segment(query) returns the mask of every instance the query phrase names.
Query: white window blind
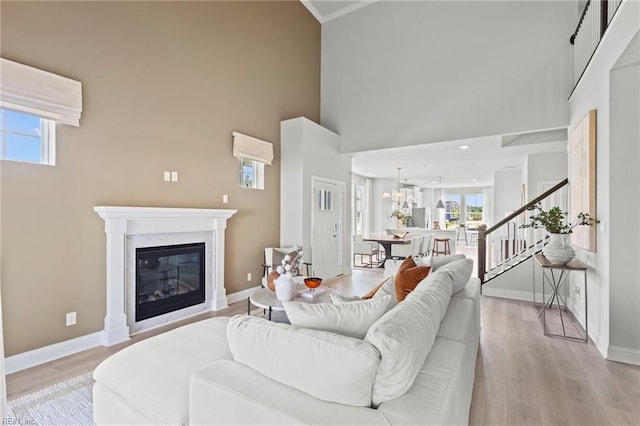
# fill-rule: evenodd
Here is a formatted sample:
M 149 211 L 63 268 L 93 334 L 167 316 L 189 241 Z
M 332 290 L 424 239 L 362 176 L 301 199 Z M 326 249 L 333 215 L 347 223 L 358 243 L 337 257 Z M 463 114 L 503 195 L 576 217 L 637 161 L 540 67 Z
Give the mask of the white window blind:
M 240 158 L 251 159 L 268 165 L 272 165 L 273 155 L 273 145 L 268 142 L 249 136 L 236 132 L 232 132 L 233 140 L 233 156 Z
M 68 125 L 78 126 L 82 110 L 82 84 L 77 81 L 35 68 L 5 59 L 0 57 L 0 107 L 35 115 Z

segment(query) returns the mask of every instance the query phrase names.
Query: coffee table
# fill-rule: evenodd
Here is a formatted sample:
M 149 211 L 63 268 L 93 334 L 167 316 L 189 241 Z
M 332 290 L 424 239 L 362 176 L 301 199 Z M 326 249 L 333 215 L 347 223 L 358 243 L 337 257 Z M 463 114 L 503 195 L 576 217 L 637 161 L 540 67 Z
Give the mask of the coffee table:
M 251 305 L 261 308 L 268 312 L 268 319 L 271 320 L 272 311 L 284 311 L 284 307 L 281 301 L 277 299 L 275 291 L 273 291 L 267 288 L 262 288 L 252 293 L 248 299 L 248 315 L 250 315 L 251 309 Z M 330 287 L 320 286 L 327 291 L 323 294 L 312 298 L 308 298 L 300 296 L 296 296 L 293 300 L 297 302 L 314 303 L 331 303 L 330 295 L 333 291 Z M 297 284 L 296 291 L 308 289 L 304 284 L 303 284 Z

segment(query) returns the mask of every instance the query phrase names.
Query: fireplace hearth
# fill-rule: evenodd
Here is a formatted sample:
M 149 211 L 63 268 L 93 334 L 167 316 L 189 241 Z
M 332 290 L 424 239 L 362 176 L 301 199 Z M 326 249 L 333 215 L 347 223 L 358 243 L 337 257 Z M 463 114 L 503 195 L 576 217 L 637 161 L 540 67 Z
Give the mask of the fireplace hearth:
M 136 322 L 199 304 L 205 302 L 205 242 L 199 243 L 154 247 L 144 247 L 136 248 L 136 303 L 135 316 Z

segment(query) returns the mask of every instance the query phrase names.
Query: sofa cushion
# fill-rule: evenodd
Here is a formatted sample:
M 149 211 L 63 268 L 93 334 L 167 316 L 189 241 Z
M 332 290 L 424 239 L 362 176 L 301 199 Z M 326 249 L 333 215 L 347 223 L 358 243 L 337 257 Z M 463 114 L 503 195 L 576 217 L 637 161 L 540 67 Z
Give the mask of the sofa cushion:
M 392 299 L 390 305 L 395 306 L 398 302 L 396 298 L 395 285 L 395 275 L 389 277 L 384 281 L 382 285 L 375 293 L 372 297 L 373 299 L 380 298 L 385 296 L 390 295 Z
M 287 324 L 278 324 L 256 317 L 238 315 L 230 319 L 227 329 L 227 337 L 234 360 L 251 368 L 272 379 L 307 393 L 321 400 L 355 406 L 370 406 L 371 402 L 373 385 L 379 363 L 379 354 L 373 346 L 365 341 L 321 330 L 299 329 Z
M 291 325 L 302 328 L 330 331 L 336 333 L 360 339 L 364 338 L 370 326 L 389 310 L 391 301 L 391 296 L 349 303 L 311 303 L 291 301 L 282 302 Z
M 417 285 L 429 274 L 430 267 L 426 266 L 418 266 L 413 259 L 412 256 L 408 256 L 403 262 L 398 269 L 395 276 L 395 284 L 396 300 L 399 302 L 403 301 L 410 292 L 414 290 Z
M 454 255 L 438 256 L 432 256 L 429 258 L 423 258 L 416 262 L 419 265 L 427 266 L 427 262 L 430 267 L 432 271 L 436 271 L 443 266 L 451 262 L 462 259 L 464 259 L 467 257 L 463 254 L 452 254 Z
M 359 296 L 345 296 L 335 293 L 331 293 L 330 296 L 331 302 L 335 304 L 348 303 L 367 300 Z
M 110 391 L 125 400 L 152 424 L 187 424 L 189 419 L 188 409 L 189 387 L 189 379 L 192 373 L 219 359 L 231 359 L 226 336 L 228 317 L 218 317 L 205 320 L 175 329 L 132 345 L 114 354 L 101 363 L 94 372 L 94 377 L 105 392 Z
M 364 340 L 369 342 L 380 352 L 381 358 L 374 385 L 372 402 L 376 406 L 385 401 L 396 398 L 406 392 L 412 385 L 430 350 L 436 336 L 441 321 L 446 311 L 451 296 L 452 280 L 448 274 L 437 274 L 429 279 L 430 283 L 426 284 L 426 279 L 401 303 L 397 305 L 371 326 Z
M 471 276 L 473 269 L 474 260 L 465 258 L 448 263 L 442 266 L 437 270 L 441 273 L 448 273 L 451 277 L 453 281 L 453 293 L 456 293 L 464 289 Z
M 362 299 L 370 299 L 381 289 L 383 285 L 393 278 L 390 276 L 388 277 L 387 277 L 370 291 L 364 295 L 363 294 Z

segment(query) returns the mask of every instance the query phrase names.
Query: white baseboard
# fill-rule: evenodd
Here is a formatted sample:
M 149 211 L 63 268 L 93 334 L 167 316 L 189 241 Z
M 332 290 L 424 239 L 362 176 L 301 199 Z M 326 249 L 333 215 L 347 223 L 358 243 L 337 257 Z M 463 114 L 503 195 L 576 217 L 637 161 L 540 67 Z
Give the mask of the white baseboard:
M 71 355 L 96 347 L 105 345 L 104 331 L 102 330 L 97 332 L 69 340 L 36 349 L 11 356 L 5 358 L 5 373 L 10 374 Z M 262 286 L 256 286 L 227 296 L 228 303 L 232 303 L 246 299 L 253 292 Z M 198 315 L 202 312 L 199 312 L 193 315 Z
M 5 358 L 5 364 L 6 374 L 10 374 L 39 365 L 67 356 L 102 345 L 103 341 L 103 332 L 99 331 L 94 333 L 29 351 Z
M 524 301 L 528 302 L 532 302 L 533 297 L 532 292 L 518 290 L 514 290 L 498 288 L 492 288 L 487 286 L 483 286 L 482 291 L 482 296 L 496 297 L 508 299 Z M 541 294 L 536 294 L 537 302 L 541 303 L 542 299 Z
M 261 288 L 263 287 L 261 286 L 256 286 L 238 292 L 227 295 L 227 299 L 229 304 L 237 302 L 242 300 L 246 300 L 252 293 Z
M 612 361 L 616 361 L 629 364 L 640 365 L 640 350 L 610 345 L 608 349 L 608 354 L 607 359 Z

